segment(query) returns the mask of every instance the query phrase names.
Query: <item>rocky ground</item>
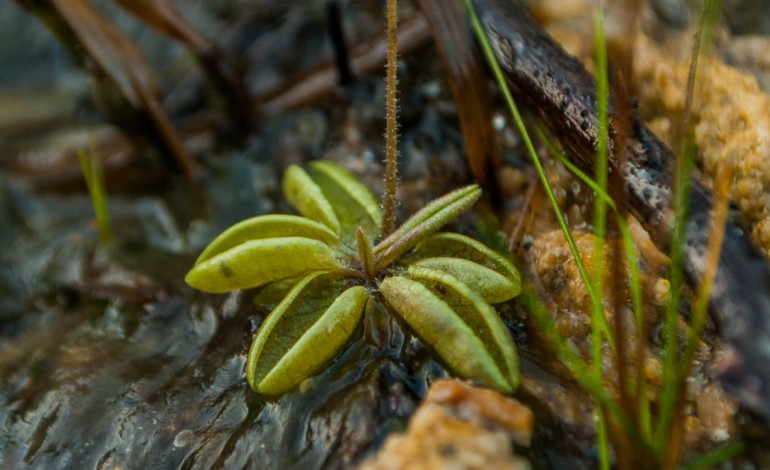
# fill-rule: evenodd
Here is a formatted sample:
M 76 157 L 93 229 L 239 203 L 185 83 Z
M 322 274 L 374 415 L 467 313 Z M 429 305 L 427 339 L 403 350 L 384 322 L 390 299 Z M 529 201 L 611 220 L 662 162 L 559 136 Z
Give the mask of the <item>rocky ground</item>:
M 260 114 L 259 131 L 236 143 L 223 138 L 221 111 L 188 53 L 107 2 L 97 2 L 139 44 L 160 76 L 165 104 L 185 144 L 206 171 L 202 184 L 192 184 L 162 165 L 152 145 L 136 143 L 105 122 L 91 96 L 88 81 L 36 19 L 13 3 L 0 4 L 0 283 L 0 468 L 351 468 L 416 468 L 397 459 L 412 456 L 440 467 L 481 468 L 501 463 L 500 468 L 592 468 L 596 463 L 591 399 L 570 380 L 529 324 L 523 306 L 514 301 L 500 310 L 522 353 L 523 385 L 513 400 L 444 379 L 449 373 L 409 334 L 392 334 L 391 343 L 375 347 L 362 339 L 353 343 L 331 367 L 306 383 L 300 391 L 268 403 L 248 389 L 243 372 L 248 345 L 267 312 L 253 306 L 254 291 L 206 296 L 187 287 L 182 278 L 206 243 L 232 223 L 257 214 L 289 211 L 278 186 L 285 166 L 324 157 L 349 169 L 377 193 L 381 191 L 384 84 L 379 63 L 344 88 L 319 86 L 318 97 L 290 107 L 273 99 L 273 110 Z M 699 177 L 708 183 L 723 161 L 734 163 L 737 176 L 730 193 L 751 221 L 756 241 L 767 243 L 767 105 L 768 62 L 764 53 L 770 21 L 742 14 L 753 5 L 729 5 L 697 106 L 696 138 L 703 149 Z M 183 13 L 203 35 L 214 39 L 246 68 L 248 90 L 263 98 L 292 75 L 333 56 L 325 25 L 324 2 L 183 2 Z M 433 198 L 470 180 L 456 107 L 424 25 L 400 63 L 401 217 L 411 213 Z M 516 132 L 500 105 L 493 116 L 502 149 L 501 189 L 506 201 L 502 224 L 524 270 L 535 274 L 552 299 L 559 332 L 581 351 L 588 351 L 587 297 L 542 195 Z M 649 38 L 639 38 L 635 81 L 643 115 L 663 138 L 682 111 L 681 95 L 692 17 L 675 2 L 655 1 L 645 11 Z M 735 468 L 760 468 L 769 461 L 761 443 L 768 437 L 763 422 L 739 410 L 739 403 L 724 393 L 713 372 L 722 355 L 712 329 L 697 352 L 686 404 L 687 445 L 694 453 L 741 439 L 749 445 L 745 456 L 733 462 Z M 573 54 L 590 57 L 590 27 L 585 2 L 532 2 L 535 15 Z M 583 254 L 590 258 L 594 242 L 588 226 L 590 191 L 552 159 L 546 165 Z M 82 148 L 103 158 L 115 241 L 101 244 L 75 154 Z M 664 274 L 669 259 L 632 223 L 640 250 L 652 332 L 669 291 Z M 381 30 L 381 4 L 373 1 L 343 3 L 345 29 L 354 44 Z M 655 396 L 661 373 L 658 339 L 654 337 L 643 364 Z M 477 216 L 462 217 L 454 229 L 476 236 L 484 235 Z M 411 18 L 417 7 L 402 1 L 402 18 Z M 29 47 L 1 49 L 20 40 Z

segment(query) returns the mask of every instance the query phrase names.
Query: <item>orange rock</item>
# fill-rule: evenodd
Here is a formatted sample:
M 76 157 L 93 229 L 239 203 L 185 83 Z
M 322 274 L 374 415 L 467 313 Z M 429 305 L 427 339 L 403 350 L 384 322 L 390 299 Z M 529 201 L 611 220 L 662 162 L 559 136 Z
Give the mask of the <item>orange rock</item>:
M 530 409 L 514 399 L 506 397 L 492 390 L 474 387 L 462 382 L 454 380 L 439 380 L 432 385 L 426 398 L 426 403 L 436 403 L 452 410 L 458 417 L 472 421 L 478 421 L 490 424 L 510 434 L 518 444 L 526 446 L 530 445 L 532 429 L 534 422 L 534 416 Z
M 730 166 L 733 171 L 733 180 L 729 195 L 738 205 L 745 218 L 750 222 L 754 238 L 763 248 L 766 254 L 770 255 L 770 119 L 767 114 L 770 98 L 759 86 L 755 77 L 726 65 L 717 59 L 709 57 L 700 61 L 692 108 L 695 141 L 699 150 L 697 154 L 706 184 L 713 181 L 721 166 Z M 689 61 L 674 59 L 668 51 L 640 34 L 635 45 L 634 83 L 643 105 L 642 111 L 647 119 L 668 120 L 671 128 L 683 118 Z M 660 136 L 671 139 L 673 135 Z M 667 142 L 675 147 L 675 142 Z
M 377 454 L 358 468 L 364 470 L 409 469 L 444 469 L 448 468 L 489 470 L 496 469 L 525 470 L 531 468 L 527 461 L 513 453 L 511 439 L 526 446 L 530 442 L 533 424 L 533 415 L 530 409 L 513 399 L 505 397 L 494 391 L 473 387 L 462 382 L 451 380 L 441 380 L 433 384 L 424 402 L 413 416 L 405 433 L 390 436 Z

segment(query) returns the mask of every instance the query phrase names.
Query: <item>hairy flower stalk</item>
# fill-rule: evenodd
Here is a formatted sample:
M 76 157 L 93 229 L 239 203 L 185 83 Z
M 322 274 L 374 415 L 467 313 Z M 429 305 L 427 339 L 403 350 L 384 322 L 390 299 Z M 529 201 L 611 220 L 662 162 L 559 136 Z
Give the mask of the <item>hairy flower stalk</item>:
M 397 0 L 387 0 L 387 35 L 388 41 L 386 79 L 386 125 L 385 148 L 386 159 L 385 164 L 385 191 L 383 197 L 383 236 L 389 235 L 395 228 L 396 195 L 397 187 L 397 159 L 398 155 L 397 142 L 397 98 L 396 94 L 397 82 Z

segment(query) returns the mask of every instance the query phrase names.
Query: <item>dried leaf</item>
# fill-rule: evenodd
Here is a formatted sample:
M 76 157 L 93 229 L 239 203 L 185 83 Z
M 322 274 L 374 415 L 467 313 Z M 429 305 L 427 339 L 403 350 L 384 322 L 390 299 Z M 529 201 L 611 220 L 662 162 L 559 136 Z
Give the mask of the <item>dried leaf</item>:
M 145 23 L 163 34 L 175 38 L 194 50 L 201 51 L 205 49 L 208 45 L 205 40 L 199 36 L 195 30 L 184 18 L 180 11 L 169 0 L 114 0 L 119 4 L 142 20 Z
M 85 0 L 49 0 L 50 4 L 73 32 L 89 55 L 116 84 L 122 93 L 136 109 L 145 109 L 145 96 L 157 96 L 159 85 L 154 73 L 143 54 L 125 34 L 120 30 L 101 12 Z
M 110 118 L 121 114 L 122 109 L 111 109 L 124 106 L 121 100 L 114 104 L 113 87 L 118 88 L 120 96 L 135 110 L 146 113 L 145 119 L 149 118 L 160 142 L 190 179 L 197 182 L 200 170 L 196 162 L 184 147 L 159 100 L 159 84 L 152 69 L 142 53 L 126 35 L 100 11 L 85 0 L 46 0 L 40 1 L 18 0 L 22 5 L 36 12 L 71 51 L 82 67 L 88 69 L 88 65 L 96 64 L 93 75 L 96 100 L 104 104 L 102 111 Z
M 500 147 L 497 143 L 495 130 L 492 126 L 492 109 L 491 100 L 485 62 L 475 45 L 474 37 L 468 25 L 467 14 L 461 2 L 447 2 L 443 0 L 420 0 L 418 3 L 428 22 L 432 36 L 440 57 L 449 87 L 456 105 L 469 165 L 474 178 L 484 189 L 486 194 L 497 201 L 500 197 L 496 175 L 496 170 L 500 163 Z

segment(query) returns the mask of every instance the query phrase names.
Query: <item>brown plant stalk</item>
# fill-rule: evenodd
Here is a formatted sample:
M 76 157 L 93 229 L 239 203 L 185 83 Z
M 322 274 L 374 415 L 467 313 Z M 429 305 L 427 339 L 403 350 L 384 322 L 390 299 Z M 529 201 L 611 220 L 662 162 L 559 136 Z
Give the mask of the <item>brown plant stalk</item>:
M 386 77 L 386 125 L 385 148 L 386 157 L 385 166 L 385 192 L 383 196 L 383 226 L 382 233 L 383 237 L 389 235 L 395 228 L 396 195 L 397 183 L 397 171 L 396 166 L 398 154 L 397 143 L 397 110 L 396 106 L 397 64 L 397 0 L 387 0 L 387 35 L 388 39 Z

